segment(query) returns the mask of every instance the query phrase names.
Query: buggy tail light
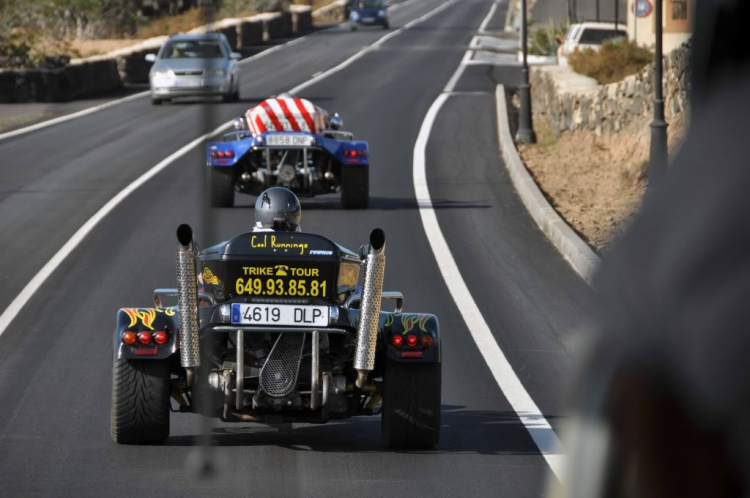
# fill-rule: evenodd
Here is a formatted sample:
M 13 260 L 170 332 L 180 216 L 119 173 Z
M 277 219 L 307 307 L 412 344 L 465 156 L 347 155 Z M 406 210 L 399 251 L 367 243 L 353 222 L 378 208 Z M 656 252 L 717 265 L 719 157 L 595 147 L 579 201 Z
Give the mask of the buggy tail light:
M 399 353 L 401 358 L 422 358 L 423 356 L 423 352 L 421 351 L 403 351 Z
M 421 338 L 421 343 L 423 348 L 428 348 L 433 346 L 434 344 L 434 338 L 430 335 L 423 335 Z
M 143 331 L 138 333 L 138 341 L 142 344 L 147 345 L 145 344 L 150 344 L 152 340 L 152 334 L 147 331 Z
M 393 346 L 397 347 L 401 347 L 403 344 L 403 336 L 399 335 L 395 335 L 391 338 L 391 342 Z
M 136 348 L 134 352 L 135 352 L 135 355 L 140 356 L 157 356 L 159 351 L 155 348 Z
M 410 347 L 414 347 L 418 344 L 418 340 L 417 336 L 413 334 L 409 334 L 406 339 L 407 345 Z
M 161 345 L 165 344 L 168 340 L 168 334 L 164 331 L 158 331 L 153 334 L 153 339 L 155 343 Z
M 127 331 L 123 334 L 122 338 L 122 342 L 127 345 L 132 345 L 136 343 L 137 337 L 135 333 L 131 331 Z

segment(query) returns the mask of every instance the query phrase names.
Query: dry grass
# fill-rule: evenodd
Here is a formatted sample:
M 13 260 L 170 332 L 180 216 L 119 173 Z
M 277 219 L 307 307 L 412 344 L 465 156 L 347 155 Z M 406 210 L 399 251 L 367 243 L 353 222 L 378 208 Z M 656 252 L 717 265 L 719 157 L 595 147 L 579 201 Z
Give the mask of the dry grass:
M 615 43 L 606 40 L 598 51 L 588 48 L 570 55 L 569 63 L 575 72 L 591 77 L 597 80 L 600 85 L 616 82 L 638 72 L 655 58 L 650 50 L 639 46 L 633 41 L 619 41 Z
M 144 39 L 158 36 L 169 35 L 181 32 L 185 32 L 206 24 L 199 8 L 194 8 L 177 15 L 160 17 L 144 25 L 139 28 L 139 38 Z M 248 17 L 257 13 L 252 11 L 234 12 L 220 11 L 216 16 L 214 21 L 218 21 L 224 19 L 238 17 Z

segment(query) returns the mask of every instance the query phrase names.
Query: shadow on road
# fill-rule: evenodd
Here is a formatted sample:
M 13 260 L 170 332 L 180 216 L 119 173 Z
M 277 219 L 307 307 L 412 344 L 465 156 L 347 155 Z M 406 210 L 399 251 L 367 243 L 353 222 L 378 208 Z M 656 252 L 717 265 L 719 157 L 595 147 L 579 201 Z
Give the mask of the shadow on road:
M 451 453 L 473 453 L 485 455 L 535 455 L 539 452 L 517 414 L 511 411 L 465 410 L 463 406 L 443 405 L 441 414 L 442 418 L 441 441 L 435 449 L 410 451 L 386 448 L 380 441 L 380 417 L 365 417 L 331 422 L 326 425 L 305 424 L 292 429 L 290 423 L 277 426 L 253 425 L 213 428 L 211 435 L 211 446 L 275 446 L 291 450 L 313 452 L 446 454 Z M 167 441 L 166 446 L 188 446 L 199 445 L 199 436 L 174 436 Z M 559 417 L 547 415 L 546 420 L 553 420 Z

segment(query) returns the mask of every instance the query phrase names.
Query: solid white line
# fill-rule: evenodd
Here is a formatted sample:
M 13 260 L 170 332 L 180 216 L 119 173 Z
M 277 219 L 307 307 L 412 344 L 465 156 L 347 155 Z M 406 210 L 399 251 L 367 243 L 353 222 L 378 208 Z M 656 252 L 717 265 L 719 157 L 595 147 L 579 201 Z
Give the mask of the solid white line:
M 141 92 L 122 98 L 114 100 L 101 104 L 79 111 L 15 130 L 0 134 L 0 140 L 9 138 L 52 126 L 56 124 L 74 119 L 111 107 L 143 97 L 150 94 L 150 91 Z
M 426 152 L 432 129 L 441 108 L 450 97 L 451 93 L 442 93 L 431 106 L 424 120 L 414 148 L 413 157 L 413 182 L 420 215 L 424 230 L 441 274 L 466 326 L 499 387 L 557 478 L 561 479 L 564 460 L 561 442 L 548 422 L 522 384 L 493 335 L 462 276 L 438 222 L 429 191 L 426 175 Z M 455 86 L 466 64 L 461 63 L 450 81 Z
M 75 233 L 58 251 L 31 280 L 3 312 L 0 316 L 0 337 L 12 321 L 48 278 L 98 224 L 105 217 L 134 191 L 175 161 L 203 142 L 227 129 L 233 124 L 231 120 L 207 134 L 197 138 L 166 158 L 146 172 L 111 199 L 90 218 Z M 368 52 L 372 45 L 365 48 L 359 53 L 320 76 L 296 88 L 305 88 L 346 67 L 352 62 L 360 57 L 362 52 Z M 423 21 L 456 1 L 451 0 L 418 19 Z M 417 23 L 410 23 L 411 27 Z
M 494 2 L 488 14 L 483 21 L 479 28 L 479 33 L 483 33 L 482 34 L 486 33 L 486 28 L 495 12 L 497 8 L 497 2 Z
M 555 432 L 523 386 L 494 337 L 488 325 L 475 302 L 461 274 L 440 228 L 427 186 L 425 161 L 426 149 L 432 127 L 439 111 L 448 98 L 449 94 L 441 94 L 431 107 L 424 121 L 414 149 L 413 170 L 413 182 L 423 226 L 443 279 L 465 323 L 502 393 L 509 402 L 553 472 L 560 480 L 564 458 L 561 452 L 562 446 Z

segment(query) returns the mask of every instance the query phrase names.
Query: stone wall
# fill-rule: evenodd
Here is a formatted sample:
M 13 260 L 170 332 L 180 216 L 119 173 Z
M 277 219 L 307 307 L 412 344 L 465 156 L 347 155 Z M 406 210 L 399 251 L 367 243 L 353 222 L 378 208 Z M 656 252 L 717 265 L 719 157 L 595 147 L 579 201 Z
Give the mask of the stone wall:
M 595 80 L 575 73 L 567 66 L 545 66 L 533 68 L 531 75 L 533 110 L 535 117 L 548 120 L 553 133 L 558 137 L 564 130 L 589 129 L 600 135 L 618 131 L 637 120 L 650 119 L 653 114 L 653 80 L 654 64 L 650 64 L 640 72 L 619 82 L 606 85 L 598 85 Z M 690 41 L 664 56 L 664 81 L 665 115 L 668 120 L 685 111 L 689 100 L 689 69 Z
M 35 101 L 40 102 L 55 102 L 66 101 L 86 96 L 92 94 L 115 90 L 123 86 L 118 71 L 117 62 L 113 59 L 99 60 L 76 62 L 62 68 L 52 69 L 0 70 L 0 103 L 11 103 Z

